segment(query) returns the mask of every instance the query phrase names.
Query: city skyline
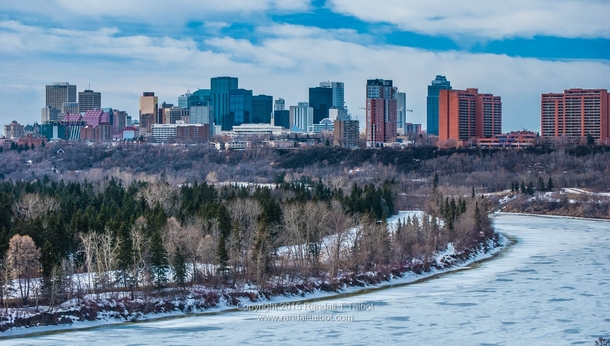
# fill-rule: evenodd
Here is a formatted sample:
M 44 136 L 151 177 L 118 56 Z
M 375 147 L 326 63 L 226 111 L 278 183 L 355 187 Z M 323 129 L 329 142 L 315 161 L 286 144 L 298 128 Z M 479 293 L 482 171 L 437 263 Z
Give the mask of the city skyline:
M 362 87 L 368 78 L 391 78 L 408 96 L 409 122 L 426 124 L 426 88 L 437 73 L 448 77 L 455 89 L 477 88 L 503 96 L 503 130 L 529 129 L 539 131 L 540 94 L 573 88 L 610 89 L 610 27 L 602 14 L 610 12 L 610 4 L 598 1 L 550 3 L 484 4 L 476 1 L 467 5 L 444 1 L 442 7 L 390 1 L 371 9 L 367 2 L 338 0 L 318 1 L 230 1 L 203 3 L 186 1 L 179 7 L 166 3 L 142 7 L 140 1 L 95 4 L 66 1 L 33 1 L 26 4 L 4 4 L 0 14 L 0 51 L 4 55 L 0 65 L 0 102 L 6 106 L 0 113 L 0 122 L 32 123 L 40 120 L 40 109 L 45 106 L 44 85 L 64 80 L 76 85 L 79 91 L 92 89 L 103 94 L 102 106 L 124 110 L 136 119 L 139 99 L 143 91 L 154 91 L 160 102 L 178 104 L 178 97 L 187 91 L 210 87 L 210 78 L 223 75 L 238 76 L 242 88 L 286 100 L 287 107 L 308 100 L 308 89 L 328 80 L 345 82 L 345 103 L 351 113 L 364 125 L 364 97 Z M 168 14 L 162 26 L 152 19 L 154 13 Z

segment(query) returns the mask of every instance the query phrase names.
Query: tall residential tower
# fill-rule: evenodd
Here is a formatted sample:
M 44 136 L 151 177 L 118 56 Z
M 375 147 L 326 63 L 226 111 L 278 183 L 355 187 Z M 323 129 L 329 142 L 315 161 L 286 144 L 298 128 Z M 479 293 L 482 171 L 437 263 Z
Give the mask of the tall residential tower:
M 490 138 L 501 133 L 502 111 L 502 105 L 500 96 L 495 96 L 492 94 L 479 94 L 477 88 L 471 88 L 464 90 L 450 90 L 444 89 L 440 90 L 438 101 L 439 103 L 439 140 L 444 141 L 451 139 L 456 141 L 455 145 L 464 145 L 477 138 Z
M 450 83 L 445 76 L 437 75 L 435 79 L 431 83 L 428 87 L 427 106 L 427 134 L 435 135 L 439 135 L 439 96 L 440 90 L 452 90 Z
M 575 140 L 583 141 L 586 137 L 590 136 L 597 142 L 601 144 L 610 144 L 610 95 L 606 89 L 575 89 L 566 90 L 562 93 L 556 93 L 542 94 L 541 105 L 541 135 L 544 137 L 566 137 Z
M 396 94 L 397 90 L 393 85 L 392 80 L 374 79 L 367 81 L 366 100 L 366 145 L 370 147 L 376 147 L 383 146 L 383 143 L 391 143 L 396 141 L 397 129 L 397 105 Z

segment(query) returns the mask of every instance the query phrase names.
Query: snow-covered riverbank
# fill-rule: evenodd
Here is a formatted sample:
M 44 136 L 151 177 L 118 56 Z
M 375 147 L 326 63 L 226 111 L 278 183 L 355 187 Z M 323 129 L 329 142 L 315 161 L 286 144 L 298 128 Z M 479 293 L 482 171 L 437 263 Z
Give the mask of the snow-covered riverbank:
M 79 303 L 77 308 L 60 310 L 33 325 L 30 323 L 28 327 L 13 327 L 0 334 L 0 339 L 36 334 L 71 330 L 97 328 L 101 326 L 139 321 L 147 321 L 199 314 L 217 313 L 243 310 L 271 303 L 306 302 L 352 294 L 359 292 L 414 283 L 445 273 L 461 270 L 475 263 L 489 258 L 497 254 L 512 242 L 500 234 L 497 240 L 490 240 L 476 248 L 464 253 L 456 253 L 452 245 L 436 255 L 432 262 L 411 264 L 400 267 L 387 267 L 377 271 L 360 274 L 347 274 L 330 280 L 313 278 L 309 280 L 280 286 L 270 287 L 260 290 L 255 287 L 244 286 L 235 289 L 223 288 L 217 289 L 200 286 L 190 288 L 186 291 L 167 291 L 157 296 L 130 300 L 126 293 L 122 296 L 91 297 Z M 414 215 L 421 216 L 419 212 L 401 212 L 387 221 L 390 232 L 398 221 Z M 19 317 L 16 311 L 4 315 L 4 326 L 19 325 Z M 65 323 L 58 325 L 51 325 L 59 322 Z

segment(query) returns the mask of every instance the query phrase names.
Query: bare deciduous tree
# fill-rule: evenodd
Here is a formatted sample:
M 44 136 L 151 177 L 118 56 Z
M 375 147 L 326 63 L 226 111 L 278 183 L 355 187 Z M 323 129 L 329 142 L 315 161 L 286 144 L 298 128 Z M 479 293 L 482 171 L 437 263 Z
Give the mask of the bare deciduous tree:
M 59 202 L 54 198 L 46 196 L 42 196 L 38 194 L 29 193 L 22 196 L 19 201 L 15 202 L 12 207 L 14 212 L 18 215 L 22 217 L 27 220 L 35 218 L 40 215 L 49 212 L 55 211 L 59 209 Z
M 82 233 L 79 233 L 79 237 L 82 245 L 81 250 L 84 254 L 84 258 L 87 274 L 88 281 L 88 285 L 87 290 L 93 289 L 93 285 L 92 276 L 94 272 L 94 263 L 96 259 L 95 257 L 97 253 L 98 243 L 98 238 L 95 233 L 90 233 L 86 234 Z
M 166 183 L 151 183 L 142 188 L 138 193 L 138 198 L 143 197 L 147 203 L 149 207 L 153 208 L 158 203 L 162 206 L 166 213 L 170 213 L 175 206 L 176 192 L 175 188 Z
M 39 256 L 40 258 L 40 249 L 36 247 L 35 243 L 30 236 L 22 236 L 17 234 L 12 237 L 9 242 L 9 248 L 7 254 L 8 265 L 10 268 L 12 273 L 12 277 L 18 281 L 19 291 L 24 304 L 26 304 L 29 297 L 31 285 L 31 279 L 36 276 L 40 267 Z
M 262 209 L 258 201 L 253 199 L 236 199 L 227 204 L 228 211 L 234 223 L 237 222 L 239 229 L 239 237 L 232 237 L 230 247 L 234 252 L 232 256 L 237 256 L 233 258 L 234 267 L 239 271 L 243 271 L 241 269 L 250 267 L 249 262 L 252 257 L 250 251 L 253 247 L 255 234 L 258 227 L 258 219 L 262 212 Z M 239 241 L 239 247 L 237 243 Z
M 206 175 L 206 179 L 207 183 L 214 185 L 215 184 L 218 182 L 218 175 L 215 171 L 211 171 Z
M 138 287 L 139 279 L 142 273 L 147 272 L 147 263 L 148 253 L 150 246 L 150 240 L 144 233 L 144 229 L 146 221 L 144 217 L 140 216 L 132 227 L 131 232 L 131 237 L 133 245 L 133 264 L 134 262 L 133 271 L 134 269 L 133 276 L 135 283 L 135 287 Z

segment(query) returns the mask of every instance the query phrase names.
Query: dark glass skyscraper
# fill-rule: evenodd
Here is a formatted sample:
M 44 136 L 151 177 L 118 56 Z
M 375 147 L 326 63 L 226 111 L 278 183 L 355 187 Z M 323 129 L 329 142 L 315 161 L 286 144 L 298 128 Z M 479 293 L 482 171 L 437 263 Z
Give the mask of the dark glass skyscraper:
M 226 131 L 232 130 L 233 122 L 230 111 L 230 91 L 238 89 L 238 79 L 234 77 L 216 77 L 211 79 L 211 90 L 210 94 L 214 109 L 213 108 L 214 116 L 214 123 L 221 126 L 221 130 Z
M 273 97 L 266 95 L 258 95 L 252 97 L 252 123 L 271 124 L 271 115 L 273 111 Z
M 252 123 L 252 90 L 240 89 L 230 90 L 229 96 L 230 104 L 230 123 L 226 124 L 223 122 L 222 126 L 224 131 L 225 126 L 228 125 L 228 130 L 232 130 L 232 126 L 237 126 L 246 123 Z
M 445 76 L 437 75 L 435 79 L 431 83 L 428 87 L 427 106 L 427 133 L 433 135 L 439 135 L 439 94 L 442 89 L 448 90 L 452 90 L 450 83 Z
M 313 107 L 313 123 L 317 124 L 323 119 L 329 117 L 329 110 L 333 105 L 333 89 L 329 87 L 314 87 L 309 89 L 309 107 Z
M 198 89 L 198 90 L 188 96 L 188 107 L 186 108 L 189 108 L 191 103 L 204 102 L 212 102 L 211 94 L 211 90 L 209 89 Z
M 289 129 L 290 127 L 290 114 L 289 110 L 275 110 L 274 113 L 274 124 L 272 125 L 279 126 L 280 126 L 285 129 Z

